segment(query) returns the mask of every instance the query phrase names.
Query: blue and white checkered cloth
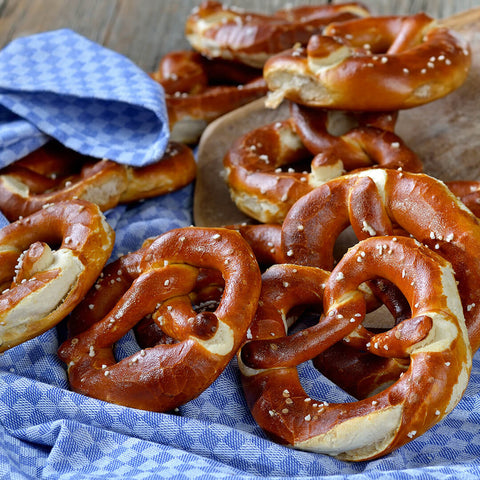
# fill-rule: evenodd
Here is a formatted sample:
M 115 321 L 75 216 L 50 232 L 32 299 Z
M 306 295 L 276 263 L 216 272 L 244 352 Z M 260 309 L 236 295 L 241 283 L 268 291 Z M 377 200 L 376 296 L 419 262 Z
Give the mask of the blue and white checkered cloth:
M 83 480 L 104 478 L 115 479 L 235 479 L 272 478 L 350 480 L 399 479 L 480 479 L 480 355 L 475 355 L 472 376 L 466 394 L 450 415 L 427 433 L 382 459 L 355 464 L 345 463 L 326 456 L 292 450 L 271 442 L 252 419 L 245 402 L 235 359 L 205 392 L 173 413 L 151 413 L 110 404 L 70 392 L 64 366 L 57 356 L 57 349 L 64 336 L 60 326 L 6 352 L 0 358 L 0 478 L 9 480 L 38 478 Z M 2 161 L 10 161 L 41 145 L 49 135 L 85 153 L 104 156 L 128 163 L 144 164 L 161 152 L 168 137 L 161 94 L 157 87 L 129 61 L 66 30 L 16 40 L 0 54 L 0 105 L 1 120 L 0 137 Z M 192 223 L 192 185 L 174 193 L 129 206 L 120 206 L 106 213 L 117 236 L 113 258 L 139 248 L 144 239 Z M 336 402 L 352 401 L 344 392 L 319 375 L 308 363 L 300 369 L 304 387 L 312 398 Z M 117 357 L 122 358 L 137 348 L 132 335 L 127 335 L 117 346 Z M 108 127 L 106 119 L 115 121 Z

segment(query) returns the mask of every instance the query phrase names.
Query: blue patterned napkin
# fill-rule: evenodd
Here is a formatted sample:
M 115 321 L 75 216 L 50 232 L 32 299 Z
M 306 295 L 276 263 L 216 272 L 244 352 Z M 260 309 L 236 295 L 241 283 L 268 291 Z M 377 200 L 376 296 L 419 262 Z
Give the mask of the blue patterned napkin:
M 125 57 L 101 46 L 68 29 L 18 38 L 0 52 L 0 167 L 19 158 L 46 142 L 50 136 L 72 149 L 84 154 L 137 166 L 145 165 L 159 159 L 165 150 L 169 137 L 168 123 L 162 87 Z
M 0 168 L 18 160 L 54 138 L 75 151 L 98 158 L 107 158 L 124 164 L 143 166 L 158 160 L 164 154 L 169 138 L 168 120 L 163 89 L 126 57 L 97 44 L 68 29 L 64 29 L 15 39 L 0 52 Z M 0 227 L 8 223 L 0 213 Z
M 236 361 L 232 361 L 210 388 L 175 412 L 162 414 L 142 411 L 110 404 L 70 392 L 64 365 L 58 358 L 57 349 L 64 336 L 60 326 L 6 352 L 0 358 L 0 479 L 39 479 L 37 478 L 82 480 L 103 478 L 116 479 L 231 479 L 278 478 L 347 480 L 480 478 L 480 357 L 476 354 L 469 386 L 461 402 L 448 417 L 424 435 L 382 459 L 356 464 L 344 463 L 326 456 L 292 450 L 271 442 L 254 422 L 249 412 L 241 389 Z M 19 40 L 0 53 L 0 63 L 7 61 L 20 80 L 7 82 L 6 69 L 0 67 L 0 103 L 9 107 L 0 113 L 0 120 L 8 129 L 0 129 L 0 141 L 11 157 L 24 154 L 45 142 L 44 132 L 65 142 L 68 146 L 86 148 L 85 153 L 94 154 L 92 144 L 103 150 L 104 134 L 119 135 L 121 142 L 112 145 L 124 148 L 124 153 L 117 152 L 116 160 L 145 162 L 164 147 L 166 134 L 161 119 L 162 103 L 155 88 L 139 88 L 137 82 L 144 77 L 138 73 L 126 74 L 122 66 L 130 64 L 66 30 Z M 113 258 L 138 248 L 146 238 L 192 223 L 192 184 L 177 192 L 131 205 L 118 207 L 106 213 L 107 219 L 117 233 Z M 312 397 L 333 402 L 347 402 L 353 400 L 306 364 L 300 369 L 304 387 Z M 43 69 L 55 49 L 68 53 L 72 61 L 62 67 L 65 83 L 60 94 L 49 74 L 39 75 L 34 84 L 56 92 L 39 96 L 28 79 L 33 69 Z M 93 100 L 97 94 L 83 84 L 87 77 L 99 79 L 105 96 L 112 92 L 112 79 L 105 79 L 107 70 L 112 76 L 115 71 L 134 91 L 116 90 L 124 102 L 106 107 L 106 102 Z M 90 74 L 69 85 L 67 71 L 73 68 L 76 60 L 88 58 Z M 105 123 L 95 117 L 100 110 L 117 120 L 131 116 L 130 134 L 126 125 L 118 125 L 109 132 L 103 130 Z M 116 356 L 123 358 L 138 348 L 132 335 L 127 335 L 117 346 Z M 45 106 L 55 118 L 64 109 L 76 127 L 46 121 Z M 20 54 L 22 42 L 33 52 L 41 44 L 43 53 L 29 59 L 37 66 L 25 64 L 25 57 Z M 141 147 L 132 131 L 145 124 L 146 143 Z M 151 114 L 130 103 L 132 97 L 151 108 Z M 32 107 L 34 114 L 26 121 L 19 117 Z M 24 92 L 13 91 L 12 86 L 24 84 Z M 40 113 L 34 103 L 39 97 L 43 108 Z M 113 158 L 115 153 L 112 149 L 104 155 Z M 66 38 L 66 46 L 59 43 L 58 38 Z M 23 57 L 20 67 L 13 59 Z M 113 58 L 112 64 L 105 65 L 106 58 Z M 79 44 L 91 52 L 86 56 Z

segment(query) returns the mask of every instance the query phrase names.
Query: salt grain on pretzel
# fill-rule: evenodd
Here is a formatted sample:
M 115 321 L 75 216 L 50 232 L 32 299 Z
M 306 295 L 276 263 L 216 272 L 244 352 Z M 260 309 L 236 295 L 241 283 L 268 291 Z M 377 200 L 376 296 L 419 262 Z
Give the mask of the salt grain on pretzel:
M 196 176 L 196 165 L 193 153 L 186 145 L 170 142 L 162 159 L 156 163 L 143 167 L 135 167 L 124 165 L 108 160 L 98 160 L 78 154 L 55 143 L 50 143 L 0 171 L 0 210 L 11 221 L 30 214 L 42 208 L 44 204 L 75 199 L 81 199 L 96 203 L 103 212 L 121 203 L 126 203 L 167 193 L 178 189 L 190 183 Z
M 365 6 L 356 2 L 352 2 L 335 5 L 302 6 L 295 8 L 286 8 L 278 11 L 271 15 L 248 12 L 240 8 L 224 6 L 219 2 L 209 0 L 201 3 L 199 7 L 193 10 L 186 22 L 185 33 L 188 40 L 194 49 L 206 56 L 215 58 L 219 57 L 240 62 L 258 68 L 262 68 L 265 62 L 271 55 L 290 48 L 297 43 L 306 44 L 311 34 L 321 32 L 325 26 L 332 22 L 367 16 L 369 13 Z
M 0 351 L 4 351 L 23 342 L 39 335 L 56 325 L 71 312 L 94 283 L 109 257 L 113 247 L 114 234 L 96 205 L 83 201 L 71 201 L 48 205 L 36 213 L 10 224 L 0 230 L 0 260 L 1 271 L 0 282 L 3 291 L 0 296 Z
M 468 44 L 453 31 L 439 25 L 427 15 L 421 13 L 409 16 L 369 17 L 329 25 L 322 34 L 312 36 L 306 48 L 294 48 L 270 58 L 265 64 L 264 77 L 272 93 L 267 102 L 269 106 L 276 107 L 284 97 L 295 102 L 311 106 L 363 111 L 380 111 L 404 109 L 427 103 L 442 97 L 459 87 L 465 81 L 471 62 L 471 56 Z
M 291 265 L 276 266 L 264 274 L 261 300 L 251 331 L 253 339 L 244 345 L 238 356 L 246 399 L 256 421 L 272 439 L 295 448 L 331 455 L 343 460 L 358 461 L 378 458 L 415 439 L 437 423 L 455 407 L 466 388 L 471 368 L 471 351 L 460 299 L 451 265 L 433 251 L 408 238 L 378 237 L 362 241 L 344 256 L 323 285 L 317 282 L 317 295 L 321 296 L 324 287 L 324 321 L 326 325 L 315 341 L 289 344 L 285 319 L 288 309 L 305 300 L 303 278 L 304 270 L 313 268 Z M 302 386 L 296 367 L 310 353 L 316 354 L 320 345 L 326 347 L 336 341 L 339 330 L 354 330 L 363 319 L 365 308 L 358 286 L 368 280 L 381 276 L 397 284 L 411 304 L 412 316 L 390 330 L 375 336 L 369 348 L 376 354 L 386 358 L 402 356 L 410 360 L 409 368 L 392 386 L 370 398 L 350 403 L 330 403 L 325 397 L 320 400 L 309 397 Z M 390 255 L 380 255 L 378 245 L 385 245 Z M 275 342 L 285 337 L 282 352 Z M 342 281 L 337 280 L 339 272 L 348 272 Z M 401 271 L 408 266 L 408 276 L 403 276 Z M 305 273 L 307 285 L 313 280 Z M 366 261 L 357 262 L 359 255 Z M 250 344 L 249 355 L 244 354 Z M 287 280 L 288 288 L 281 286 Z
M 68 366 L 69 381 L 72 389 L 80 393 L 110 402 L 145 410 L 166 411 L 185 403 L 198 395 L 214 381 L 235 354 L 243 339 L 255 312 L 260 291 L 261 275 L 252 251 L 240 234 L 228 229 L 191 228 L 173 230 L 147 242 L 140 250 L 124 257 L 119 270 L 109 269 L 87 296 L 79 309 L 87 315 L 91 311 L 92 318 L 87 319 L 79 330 L 60 347 L 59 356 Z M 174 316 L 164 319 L 156 318 L 155 310 L 170 299 L 187 295 L 197 284 L 199 268 L 215 269 L 221 272 L 225 283 L 223 294 L 216 310 L 191 314 L 191 320 L 179 325 L 173 325 Z M 153 315 L 159 325 L 175 341 L 145 349 L 127 358 L 116 361 L 112 346 L 149 313 Z

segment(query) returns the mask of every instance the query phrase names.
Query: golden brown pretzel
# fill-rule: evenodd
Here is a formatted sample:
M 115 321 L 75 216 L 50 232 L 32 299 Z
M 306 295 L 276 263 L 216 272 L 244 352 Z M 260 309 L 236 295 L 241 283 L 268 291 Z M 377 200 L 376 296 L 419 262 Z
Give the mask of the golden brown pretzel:
M 0 209 L 7 218 L 12 221 L 41 209 L 43 204 L 74 199 L 81 199 L 96 203 L 103 212 L 119 204 L 168 193 L 192 182 L 196 174 L 196 165 L 193 153 L 187 146 L 174 142 L 170 142 L 164 155 L 160 161 L 144 167 L 135 167 L 119 164 L 109 160 L 99 160 L 83 156 L 55 142 L 51 142 L 11 165 L 6 167 L 0 171 Z
M 366 114 L 360 113 L 343 113 L 345 122 L 356 122 L 340 135 L 331 134 L 328 129 L 332 114 L 322 109 L 308 109 L 292 103 L 290 107 L 291 115 L 287 120 L 262 126 L 243 135 L 235 141 L 224 157 L 226 178 L 232 199 L 241 211 L 263 223 L 281 223 L 291 206 L 301 197 L 317 186 L 348 171 L 376 164 L 388 168 L 400 168 L 404 170 L 418 172 L 422 170 L 422 163 L 416 154 L 406 146 L 400 138 L 393 133 L 396 117 L 395 113 Z
M 478 287 L 480 280 L 480 260 L 477 253 L 480 248 L 480 222 L 451 192 L 442 182 L 430 176 L 387 169 L 370 169 L 331 180 L 300 199 L 292 208 L 284 221 L 282 231 L 282 242 L 285 255 L 293 263 L 317 266 L 329 270 L 334 266 L 333 245 L 340 232 L 351 224 L 356 235 L 360 239 L 379 234 L 398 234 L 411 235 L 448 260 L 454 267 L 473 351 L 477 350 L 480 344 L 480 301 Z
M 195 143 L 198 139 L 206 126 L 215 119 L 247 103 L 264 96 L 267 92 L 266 84 L 262 77 L 261 70 L 226 61 L 206 58 L 197 52 L 189 51 L 175 51 L 169 53 L 162 58 L 156 72 L 151 73 L 152 78 L 161 84 L 164 88 L 170 128 L 172 133 L 172 139 L 184 143 Z
M 248 358 L 243 354 L 249 343 L 243 346 L 238 356 L 246 399 L 256 421 L 274 440 L 301 449 L 332 455 L 344 460 L 359 461 L 380 457 L 416 438 L 434 425 L 452 410 L 460 399 L 467 384 L 471 367 L 471 352 L 460 300 L 451 265 L 431 250 L 406 237 L 378 237 L 364 240 L 355 246 L 342 258 L 325 283 L 324 302 L 324 327 L 315 341 L 289 345 L 288 339 L 279 345 L 288 347 L 284 350 L 276 343 L 287 335 L 285 320 L 288 309 L 305 300 L 302 272 L 310 267 L 290 265 L 275 266 L 264 274 L 259 308 L 251 328 L 252 340 Z M 405 357 L 410 359 L 410 367 L 392 386 L 370 398 L 350 403 L 329 403 L 327 399 L 318 400 L 309 397 L 301 384 L 295 364 L 308 356 L 307 348 L 315 354 L 320 345 L 324 348 L 336 341 L 340 329 L 353 331 L 363 320 L 365 307 L 358 285 L 379 276 L 386 278 L 400 287 L 412 307 L 412 318 L 405 320 L 393 329 L 375 336 L 368 348 L 374 353 L 383 357 Z M 276 363 L 266 354 L 272 351 L 279 354 Z M 317 295 L 321 296 L 324 287 L 317 280 Z M 340 281 L 338 273 L 349 272 Z M 305 274 L 307 286 L 313 280 Z M 408 274 L 402 275 L 403 268 L 408 268 Z
M 229 8 L 216 1 L 209 0 L 201 3 L 199 7 L 194 9 L 186 21 L 185 30 L 186 37 L 194 49 L 206 56 L 215 58 L 219 57 L 240 62 L 258 68 L 262 68 L 267 58 L 274 54 L 290 48 L 297 43 L 306 44 L 312 33 L 320 33 L 325 26 L 332 22 L 365 16 L 369 14 L 365 6 L 356 2 L 352 2 L 335 5 L 303 6 L 295 8 L 287 8 L 279 10 L 272 15 L 268 15 L 245 11 L 239 8 Z
M 329 25 L 321 35 L 315 35 L 310 38 L 307 48 L 294 48 L 270 58 L 265 64 L 264 77 L 272 93 L 268 101 L 269 106 L 276 106 L 284 98 L 303 104 L 318 107 L 365 111 L 375 110 L 380 111 L 409 108 L 429 102 L 444 96 L 463 84 L 472 61 L 468 44 L 452 31 L 439 25 L 427 15 L 421 13 L 410 16 L 367 17 Z
M 0 230 L 0 264 L 1 268 L 0 283 L 2 291 L 0 298 L 0 351 L 3 351 L 41 334 L 57 324 L 71 312 L 94 283 L 111 253 L 114 241 L 114 234 L 96 205 L 83 201 L 71 201 L 47 205 L 38 212 L 8 225 Z
M 80 329 L 59 348 L 59 356 L 68 366 L 68 374 L 72 389 L 80 393 L 114 403 L 147 410 L 164 411 L 177 407 L 200 394 L 221 372 L 236 352 L 254 315 L 260 291 L 261 277 L 258 265 L 249 246 L 238 233 L 228 229 L 190 228 L 173 230 L 147 242 L 140 250 L 124 257 L 119 270 L 110 269 L 89 293 L 79 308 L 83 312 L 92 311 L 92 318 L 87 319 Z M 117 362 L 111 346 L 147 315 L 152 314 L 164 301 L 187 294 L 196 286 L 199 268 L 212 268 L 220 271 L 225 281 L 225 287 L 220 303 L 214 312 L 191 313 L 191 321 L 179 326 L 165 321 L 160 325 L 166 334 L 175 338 L 174 343 L 156 345 Z M 108 293 L 111 285 L 114 293 Z

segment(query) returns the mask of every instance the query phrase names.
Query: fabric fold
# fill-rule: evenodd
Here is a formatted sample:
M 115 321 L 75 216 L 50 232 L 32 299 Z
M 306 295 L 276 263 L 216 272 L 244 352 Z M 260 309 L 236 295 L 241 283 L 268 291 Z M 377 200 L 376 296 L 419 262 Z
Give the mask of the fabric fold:
M 0 105 L 32 125 L 18 124 L 19 119 L 11 117 L 9 122 L 0 111 L 0 166 L 4 166 L 38 147 L 39 142 L 54 138 L 66 146 L 83 154 L 136 166 L 143 166 L 158 160 L 163 154 L 169 139 L 168 117 L 162 87 L 126 57 L 93 42 L 69 29 L 63 29 L 15 39 L 0 52 Z M 15 134 L 19 137 L 14 143 L 12 139 Z

